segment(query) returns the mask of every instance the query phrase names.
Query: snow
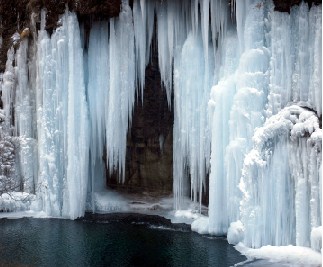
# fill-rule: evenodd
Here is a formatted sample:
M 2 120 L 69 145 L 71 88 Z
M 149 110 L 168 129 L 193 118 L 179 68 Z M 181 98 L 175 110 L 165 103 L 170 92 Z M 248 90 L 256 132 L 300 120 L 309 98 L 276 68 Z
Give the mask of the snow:
M 192 231 L 194 231 L 200 234 L 208 234 L 209 232 L 209 218 L 207 217 L 200 217 L 192 222 L 191 227 Z
M 307 247 L 293 246 L 264 246 L 258 249 L 253 249 L 245 247 L 244 245 L 240 243 L 234 247 L 241 253 L 251 259 L 265 259 L 272 263 L 282 264 L 285 263 L 291 264 L 293 266 L 299 266 L 297 265 L 306 266 L 320 266 L 322 262 L 322 257 L 320 253 L 316 252 L 311 249 Z
M 3 193 L 0 197 L 0 204 L 1 210 L 0 214 L 3 213 L 7 215 L 4 216 L 12 216 L 7 213 L 10 212 L 25 211 L 30 209 L 34 203 L 36 199 L 36 197 L 34 194 L 30 194 L 25 192 L 10 192 L 6 193 Z
M 310 236 L 311 243 L 311 247 L 314 251 L 315 250 L 319 252 L 322 252 L 322 234 L 323 228 L 322 226 L 318 226 L 320 227 L 313 228 L 311 232 L 311 238 Z
M 15 45 L 19 43 L 20 39 L 20 34 L 17 32 L 15 32 L 11 37 L 13 45 Z
M 239 219 L 238 221 L 230 223 L 230 226 L 228 230 L 227 237 L 228 243 L 231 244 L 235 245 L 241 242 L 243 242 L 242 241 L 244 237 L 244 228 L 242 223 Z
M 129 211 L 129 206 L 128 201 L 126 198 L 122 197 L 122 195 L 115 192 L 108 191 L 106 192 L 97 192 L 93 194 L 94 209 L 95 211 L 100 213 L 105 212 L 103 213 L 116 212 L 125 212 Z

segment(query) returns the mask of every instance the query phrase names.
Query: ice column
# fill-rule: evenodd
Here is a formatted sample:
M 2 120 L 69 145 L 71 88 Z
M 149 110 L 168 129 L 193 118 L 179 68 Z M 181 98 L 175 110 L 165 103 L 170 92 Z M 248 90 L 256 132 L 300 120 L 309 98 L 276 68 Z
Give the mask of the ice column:
M 108 112 L 107 104 L 108 100 L 110 71 L 109 66 L 109 26 L 107 22 L 98 22 L 93 24 L 90 34 L 88 53 L 88 71 L 89 79 L 87 91 L 89 109 L 91 134 L 90 139 L 90 186 L 91 198 L 93 201 L 93 192 L 102 190 L 105 185 L 105 166 L 103 158 L 105 153 L 104 148 L 106 144 L 106 116 Z M 91 206 L 93 207 L 93 202 Z
M 7 59 L 5 73 L 4 73 L 2 78 L 1 89 L 2 95 L 1 99 L 3 103 L 3 109 L 5 118 L 5 126 L 8 131 L 9 131 L 12 121 L 13 121 L 12 104 L 14 93 L 14 89 L 16 84 L 14 66 L 13 67 L 14 55 L 14 48 L 12 47 L 8 50 L 7 55 Z
M 15 67 L 17 84 L 16 83 L 14 108 L 15 114 L 15 136 L 19 136 L 18 140 L 19 144 L 18 152 L 15 157 L 17 157 L 22 186 L 22 191 L 30 193 L 35 193 L 35 183 L 37 180 L 37 164 L 36 147 L 34 115 L 35 114 L 34 103 L 34 88 L 30 88 L 29 84 L 27 56 L 28 46 L 28 40 L 25 39 L 20 42 L 19 48 L 16 54 L 16 62 L 17 66 Z
M 88 120 L 88 115 L 85 92 L 83 69 L 83 52 L 81 47 L 80 34 L 76 14 L 66 12 L 61 19 L 62 26 L 57 29 L 50 38 L 44 29 L 46 13 L 42 12 L 42 27 L 38 39 L 37 63 L 38 63 L 36 96 L 37 114 L 39 168 L 38 189 L 42 204 L 41 208 L 49 214 L 55 216 L 63 216 L 73 219 L 83 215 L 85 208 L 85 204 L 88 176 L 88 151 L 89 147 Z
M 242 30 L 237 35 L 233 32 L 223 40 L 224 47 L 229 47 L 222 50 L 224 65 L 219 73 L 220 81 L 212 90 L 210 104 L 212 132 L 211 166 L 210 179 L 209 226 L 209 232 L 213 234 L 224 235 L 227 231 L 229 223 L 239 219 L 239 202 L 241 196 L 237 186 L 240 179 L 244 156 L 251 148 L 252 144 L 250 141 L 256 127 L 263 125 L 264 109 L 268 88 L 269 51 L 266 47 L 265 36 L 267 30 L 264 25 L 264 7 L 261 1 L 254 1 L 244 8 L 249 11 L 244 14 L 243 26 L 238 24 L 237 28 Z M 237 14 L 242 11 L 237 10 Z M 239 47 L 234 46 L 239 43 Z

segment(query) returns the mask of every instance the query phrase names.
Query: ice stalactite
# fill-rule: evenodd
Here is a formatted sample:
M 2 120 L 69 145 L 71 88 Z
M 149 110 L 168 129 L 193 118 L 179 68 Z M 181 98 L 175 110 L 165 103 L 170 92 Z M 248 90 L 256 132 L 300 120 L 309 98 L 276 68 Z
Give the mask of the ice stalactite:
M 90 185 L 91 196 L 89 199 L 93 199 L 93 192 L 105 186 L 105 167 L 103 159 L 106 140 L 106 115 L 108 111 L 107 106 L 109 87 L 109 39 L 109 26 L 107 22 L 102 22 L 93 24 L 90 34 L 89 40 L 88 57 L 88 71 L 89 79 L 87 90 L 91 134 L 90 139 L 90 161 L 89 165 L 90 177 Z M 93 203 L 91 203 L 92 209 L 93 207 Z
M 197 202 L 201 202 L 203 184 L 209 163 L 210 145 L 207 114 L 207 105 L 210 89 L 214 78 L 215 50 L 220 37 L 226 27 L 226 20 L 220 16 L 218 20 L 212 18 L 212 28 L 208 25 L 210 6 L 208 1 L 188 1 L 184 3 L 179 1 L 157 2 L 134 1 L 133 12 L 124 1 L 122 5 L 122 10 L 119 18 L 112 19 L 107 23 L 95 23 L 91 30 L 88 58 L 89 80 L 88 92 L 92 130 L 92 138 L 99 138 L 91 147 L 92 169 L 98 169 L 98 163 L 102 157 L 102 143 L 107 149 L 107 165 L 110 173 L 117 171 L 120 178 L 119 182 L 123 182 L 125 173 L 126 139 L 128 127 L 131 122 L 133 106 L 136 94 L 143 97 L 143 92 L 145 68 L 150 58 L 150 48 L 154 27 L 154 20 L 156 11 L 158 53 L 161 78 L 166 90 L 169 106 L 178 111 L 174 128 L 175 143 L 174 160 L 179 164 L 174 169 L 174 191 L 176 208 L 180 208 L 179 203 L 182 199 L 185 189 L 184 183 L 188 180 L 186 196 L 192 195 L 192 199 Z M 187 65 L 199 65 L 199 72 L 195 75 Z M 214 31 L 214 43 L 212 43 L 209 32 Z M 226 5 L 220 5 L 222 11 L 226 13 L 227 9 Z M 174 93 L 174 107 L 171 107 L 172 95 Z M 217 13 L 221 12 L 217 9 L 211 9 Z M 199 10 L 198 4 L 204 7 Z M 202 27 L 204 34 L 200 33 Z M 96 58 L 99 52 L 100 58 Z M 104 128 L 106 132 L 102 134 Z M 138 89 L 136 93 L 136 84 Z
M 181 52 L 175 59 L 174 68 L 174 106 L 175 110 L 174 127 L 174 151 L 173 155 L 174 161 L 174 182 L 175 208 L 181 208 L 181 202 L 184 196 L 190 196 L 196 202 L 201 203 L 202 192 L 205 181 L 206 170 L 208 165 L 209 149 L 209 143 L 207 121 L 207 104 L 211 84 L 210 80 L 206 81 L 205 77 L 213 77 L 208 71 L 214 68 L 211 66 L 205 67 L 204 60 L 203 45 L 201 36 L 191 33 L 185 42 Z M 190 185 L 186 180 L 187 176 L 190 176 Z M 195 64 L 196 70 L 190 67 Z
M 93 24 L 90 34 L 87 68 L 89 72 L 88 95 L 89 108 L 90 112 L 91 134 L 90 161 L 92 192 L 105 189 L 105 167 L 102 160 L 105 156 L 110 176 L 114 172 L 118 174 L 119 182 L 123 184 L 125 177 L 125 165 L 128 128 L 131 124 L 133 109 L 136 95 L 143 97 L 143 90 L 145 79 L 145 69 L 150 57 L 150 48 L 154 25 L 154 2 L 148 3 L 138 1 L 134 3 L 133 12 L 124 0 L 119 18 L 113 18 L 106 22 L 98 22 Z
M 51 215 L 67 217 L 72 219 L 82 216 L 84 212 L 88 179 L 88 154 L 89 144 L 88 121 L 88 112 L 86 102 L 83 69 L 83 56 L 78 23 L 75 13 L 66 13 L 61 19 L 62 26 L 56 30 L 50 38 L 44 29 L 46 13 L 42 12 L 42 28 L 39 33 L 37 59 L 38 66 L 36 95 L 38 140 L 39 169 L 38 186 L 43 210 Z
M 210 144 L 210 135 L 208 125 L 208 117 L 207 104 L 211 87 L 215 78 L 215 61 L 217 48 L 224 35 L 219 34 L 226 28 L 227 21 L 221 16 L 217 17 L 216 14 L 226 13 L 228 6 L 219 4 L 217 9 L 207 1 L 194 0 L 185 2 L 177 1 L 160 2 L 156 7 L 157 19 L 157 37 L 159 66 L 161 74 L 161 79 L 166 89 L 169 106 L 171 102 L 171 98 L 174 94 L 174 107 L 175 112 L 174 127 L 174 148 L 173 153 L 174 165 L 173 174 L 174 180 L 173 187 L 176 209 L 180 209 L 184 197 L 190 196 L 196 202 L 201 202 L 202 192 L 205 187 L 205 179 L 209 166 Z M 192 65 L 197 67 L 193 72 Z M 211 17 L 211 26 L 209 23 Z
M 293 7 L 290 15 L 286 13 L 274 12 L 271 13 L 271 57 L 270 92 L 267 112 L 269 116 L 275 114 L 290 102 L 305 102 L 311 107 L 318 111 L 318 115 L 321 115 L 322 105 L 321 99 L 322 97 L 322 78 L 321 80 L 322 64 L 320 59 L 322 56 L 322 10 L 320 6 L 314 6 L 309 10 L 307 4 L 303 3 L 299 6 Z
M 245 159 L 240 187 L 243 193 L 241 205 L 241 219 L 245 229 L 243 242 L 249 247 L 259 247 L 265 245 L 284 245 L 291 244 L 301 246 L 310 246 L 311 230 L 321 225 L 321 214 L 317 211 L 321 210 L 321 173 L 317 170 L 321 170 L 322 131 L 319 127 L 318 119 L 315 113 L 295 105 L 285 108 L 276 115 L 267 120 L 263 127 L 259 128 L 256 132 L 253 139 L 254 143 L 253 149 L 249 152 Z
M 125 169 L 126 145 L 128 127 L 131 122 L 136 90 L 135 83 L 136 74 L 135 70 L 134 35 L 132 12 L 129 6 L 125 3 L 123 3 L 121 12 L 118 18 L 110 19 L 109 54 L 110 75 L 109 88 L 109 93 L 107 106 L 106 129 L 107 164 L 111 175 L 113 171 L 118 171 L 121 183 L 125 178 Z
M 153 34 L 154 29 L 155 1 L 146 1 L 142 0 L 140 1 L 134 1 L 133 8 L 133 18 L 135 41 L 135 53 L 136 75 L 136 82 L 141 90 L 136 94 L 141 95 L 141 100 L 143 104 L 143 94 L 145 79 L 145 70 L 150 58 L 150 50 Z
M 214 58 L 217 47 L 225 35 L 225 31 L 227 27 L 228 17 L 228 7 L 226 1 L 222 0 L 215 1 L 203 0 L 177 1 L 169 1 L 161 2 L 156 4 L 157 22 L 157 35 L 158 51 L 159 67 L 161 74 L 161 79 L 165 87 L 169 104 L 170 106 L 174 82 L 173 77 L 174 58 L 180 53 L 185 41 L 191 33 L 198 36 L 200 33 L 203 44 L 205 68 L 215 60 L 211 58 L 209 63 L 209 50 L 214 50 L 210 53 Z

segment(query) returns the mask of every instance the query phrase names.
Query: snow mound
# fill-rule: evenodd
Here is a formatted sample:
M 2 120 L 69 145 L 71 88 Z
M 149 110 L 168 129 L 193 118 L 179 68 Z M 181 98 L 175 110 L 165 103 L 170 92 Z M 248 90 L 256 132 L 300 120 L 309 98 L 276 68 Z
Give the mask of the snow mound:
M 265 259 L 271 262 L 275 262 L 286 263 L 292 264 L 294 266 L 299 265 L 303 265 L 307 266 L 312 265 L 317 266 L 321 266 L 322 258 L 321 254 L 317 252 L 312 250 L 311 248 L 298 246 L 264 246 L 260 248 L 256 249 L 247 248 L 240 243 L 234 247 L 241 253 L 247 257 L 252 259 Z
M 311 232 L 311 248 L 319 252 L 321 252 L 322 248 L 322 226 L 314 228 L 313 228 Z
M 227 237 L 228 243 L 231 244 L 235 245 L 242 241 L 244 236 L 244 228 L 242 223 L 239 219 L 238 221 L 234 222 L 231 223 L 230 226 L 228 230 Z
M 200 234 L 208 234 L 209 232 L 209 218 L 207 217 L 200 217 L 192 222 L 191 226 L 191 230 L 196 232 Z

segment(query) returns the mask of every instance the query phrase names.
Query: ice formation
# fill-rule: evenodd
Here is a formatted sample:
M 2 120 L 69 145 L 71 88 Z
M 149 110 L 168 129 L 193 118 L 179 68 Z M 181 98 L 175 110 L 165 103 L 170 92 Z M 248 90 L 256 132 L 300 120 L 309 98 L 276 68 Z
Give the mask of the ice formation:
M 226 0 L 152 1 L 136 0 L 131 9 L 127 1 L 123 0 L 119 17 L 104 21 L 95 21 L 91 26 L 88 45 L 84 46 L 82 33 L 75 14 L 67 11 L 60 19 L 59 26 L 50 37 L 45 30 L 45 14 L 43 10 L 40 31 L 32 23 L 33 40 L 12 37 L 19 49 L 9 49 L 6 70 L 2 75 L 1 88 L 3 106 L 0 112 L 0 149 L 7 151 L 1 154 L 0 184 L 9 176 L 12 187 L 31 196 L 34 208 L 44 211 L 51 216 L 60 216 L 74 219 L 83 215 L 85 209 L 102 210 L 123 204 L 112 202 L 113 196 L 99 198 L 105 186 L 105 172 L 117 173 L 120 183 L 124 182 L 127 134 L 131 122 L 135 98 L 142 99 L 145 79 L 145 69 L 150 59 L 152 41 L 155 34 L 161 80 L 166 91 L 168 104 L 174 111 L 173 145 L 174 209 L 183 209 L 188 197 L 195 203 L 189 214 L 201 210 L 202 196 L 207 189 L 206 178 L 209 174 L 209 218 L 198 216 L 192 227 L 195 231 L 217 235 L 228 234 L 228 241 L 235 244 L 241 241 L 249 247 L 260 247 L 266 245 L 294 245 L 311 247 L 320 252 L 322 218 L 321 214 L 322 186 L 322 130 L 318 119 L 322 113 L 322 45 L 321 6 L 308 7 L 305 2 L 291 8 L 290 14 L 275 12 L 272 1 L 232 1 L 236 10 L 230 10 Z M 2 195 L 0 207 L 15 208 L 8 196 Z M 16 209 L 29 209 L 29 203 Z M 165 137 L 159 136 L 161 148 Z
M 239 46 L 238 60 L 232 47 L 224 47 L 222 54 L 224 58 L 219 83 L 212 89 L 209 107 L 212 117 L 212 133 L 209 220 L 209 232 L 215 234 L 227 233 L 230 222 L 241 220 L 244 232 L 240 238 L 247 246 L 258 247 L 265 245 L 281 245 L 292 244 L 302 246 L 310 246 L 311 229 L 321 225 L 321 144 L 321 131 L 318 120 L 321 113 L 321 74 L 321 62 L 316 59 L 321 57 L 321 7 L 313 6 L 309 11 L 306 3 L 292 9 L 291 14 L 274 12 L 270 2 L 254 1 L 248 2 L 236 1 L 237 35 L 229 35 L 223 40 L 234 43 L 227 38 L 237 38 Z M 228 234 L 231 238 L 235 227 L 231 226 Z
M 315 113 L 294 105 L 284 109 L 267 120 L 263 127 L 257 129 L 254 136 L 254 148 L 247 154 L 245 159 L 240 187 L 243 193 L 241 205 L 241 219 L 245 228 L 245 234 L 244 243 L 249 246 L 258 247 L 267 244 L 283 245 L 290 244 L 301 246 L 310 246 L 310 240 L 311 228 L 320 226 L 321 222 L 320 203 L 321 173 L 317 170 L 321 169 L 321 137 L 322 131 L 318 126 L 318 120 Z M 307 135 L 311 137 L 305 139 Z

